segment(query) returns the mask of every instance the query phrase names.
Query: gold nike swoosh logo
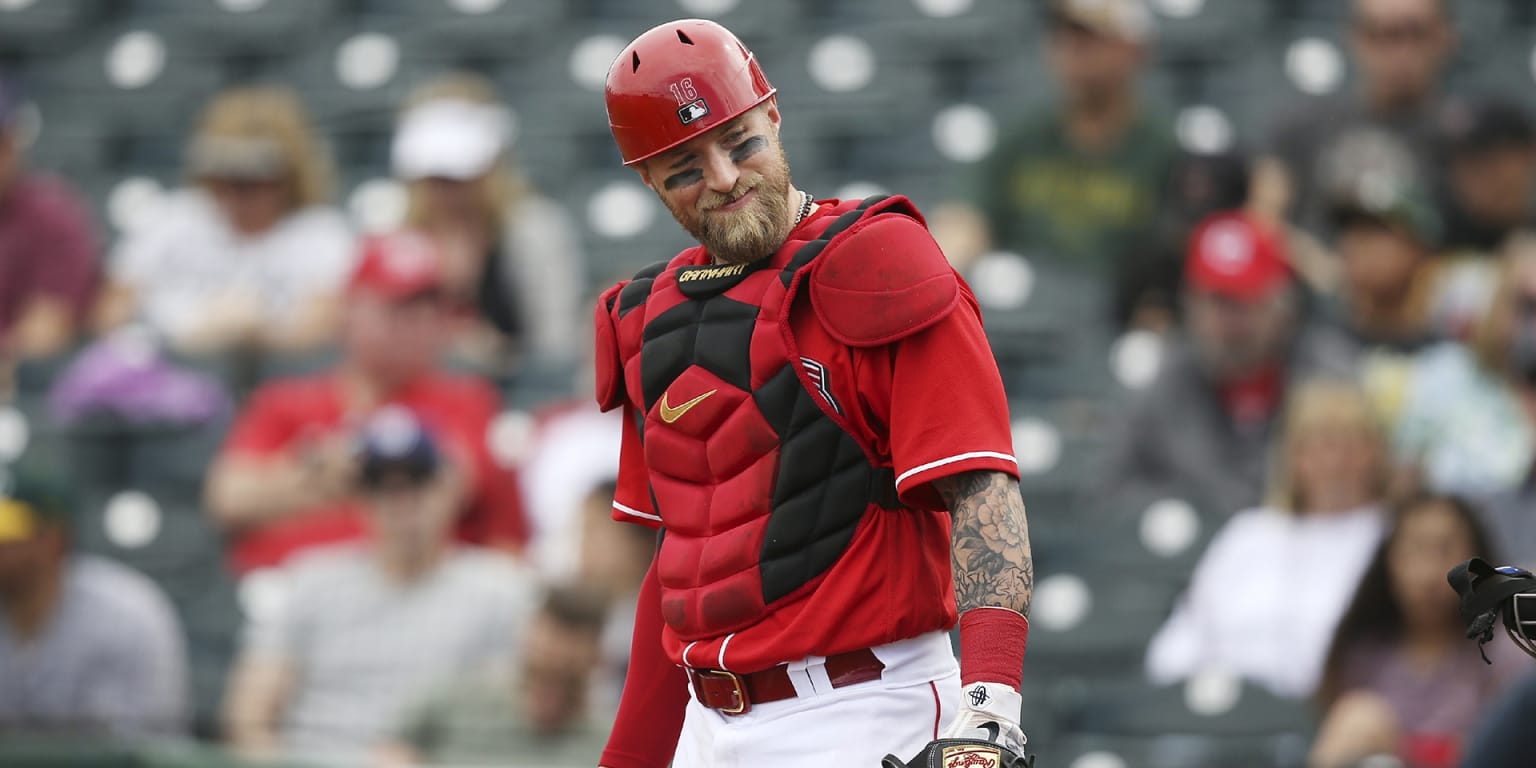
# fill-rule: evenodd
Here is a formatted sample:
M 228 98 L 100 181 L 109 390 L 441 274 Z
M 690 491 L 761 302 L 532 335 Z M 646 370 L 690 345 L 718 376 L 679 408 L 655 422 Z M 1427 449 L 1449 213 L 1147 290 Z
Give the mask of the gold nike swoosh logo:
M 669 424 L 674 423 L 699 403 L 716 393 L 717 390 L 710 390 L 674 408 L 668 404 L 667 393 L 664 393 L 659 405 L 659 414 L 662 421 Z

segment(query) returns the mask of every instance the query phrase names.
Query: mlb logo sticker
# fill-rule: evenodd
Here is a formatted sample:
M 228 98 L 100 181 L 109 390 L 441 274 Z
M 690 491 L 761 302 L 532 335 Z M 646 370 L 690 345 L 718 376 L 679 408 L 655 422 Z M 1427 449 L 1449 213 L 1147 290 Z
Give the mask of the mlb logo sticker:
M 689 124 L 708 115 L 710 111 L 706 102 L 703 98 L 699 98 L 687 104 L 678 109 L 677 113 L 683 126 Z

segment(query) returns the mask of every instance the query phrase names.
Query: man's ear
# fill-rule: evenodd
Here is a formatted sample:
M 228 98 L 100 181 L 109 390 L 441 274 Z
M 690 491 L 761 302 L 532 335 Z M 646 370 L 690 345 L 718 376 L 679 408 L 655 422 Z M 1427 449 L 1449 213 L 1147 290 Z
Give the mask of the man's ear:
M 643 162 L 633 166 L 633 167 L 642 179 L 642 183 L 648 187 L 654 189 L 650 175 Z
M 765 108 L 764 113 L 772 125 L 776 135 L 780 132 L 782 118 L 777 105 L 777 100 L 776 95 L 769 98 L 769 100 L 764 104 Z

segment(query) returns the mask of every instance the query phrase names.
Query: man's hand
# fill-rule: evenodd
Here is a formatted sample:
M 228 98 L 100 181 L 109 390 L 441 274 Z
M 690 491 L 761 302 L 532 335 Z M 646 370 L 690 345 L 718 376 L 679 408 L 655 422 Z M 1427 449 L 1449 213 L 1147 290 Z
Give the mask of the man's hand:
M 1018 755 L 1023 755 L 1026 738 L 1018 722 L 1022 706 L 1022 698 L 1019 692 L 1006 684 L 978 682 L 965 687 L 962 691 L 960 713 L 949 729 L 943 734 L 943 738 L 984 740 L 998 745 Z

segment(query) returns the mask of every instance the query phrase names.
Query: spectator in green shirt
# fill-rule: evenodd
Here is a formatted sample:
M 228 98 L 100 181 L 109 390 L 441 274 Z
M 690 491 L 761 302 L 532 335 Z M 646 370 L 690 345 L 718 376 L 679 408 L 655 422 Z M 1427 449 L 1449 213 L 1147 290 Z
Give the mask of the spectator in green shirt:
M 1151 231 L 1178 152 L 1169 123 L 1146 112 L 1138 97 L 1137 77 L 1145 65 L 1152 30 L 1151 17 L 1142 0 L 1050 0 L 1047 61 L 1060 95 L 1059 102 L 1040 110 L 1003 137 L 982 168 L 967 205 L 950 207 L 935 218 L 936 230 L 952 259 L 963 264 L 976 254 L 995 248 L 1017 252 L 1033 260 L 1065 265 L 1094 277 L 1113 275 Z

